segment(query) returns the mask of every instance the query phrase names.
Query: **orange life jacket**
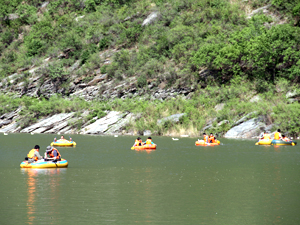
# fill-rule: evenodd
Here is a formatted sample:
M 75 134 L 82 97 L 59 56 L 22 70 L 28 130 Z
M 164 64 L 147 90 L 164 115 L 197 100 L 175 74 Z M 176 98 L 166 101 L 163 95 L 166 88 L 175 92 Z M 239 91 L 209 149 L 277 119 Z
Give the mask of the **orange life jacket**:
M 30 150 L 30 151 L 27 155 L 28 158 L 33 159 L 33 157 L 36 162 L 38 159 L 39 158 L 35 156 L 34 158 L 34 155 L 35 151 L 38 151 L 35 149 L 34 149 Z
M 278 132 L 277 131 L 274 135 L 274 139 L 277 140 L 281 139 L 280 138 L 280 133 Z
M 215 137 L 214 136 L 210 136 L 209 139 L 210 144 L 211 143 L 215 143 Z
M 54 149 L 49 153 L 50 158 L 53 158 L 54 156 L 53 151 L 56 150 L 57 151 L 57 155 L 56 159 L 60 159 L 61 157 L 60 153 L 59 152 L 56 148 L 52 148 Z
M 151 139 L 147 139 L 146 142 L 146 144 L 150 144 L 148 145 L 152 144 L 152 140 Z
M 263 139 L 270 139 L 270 135 L 268 134 L 264 134 Z
M 208 135 L 204 135 L 204 142 L 208 143 L 206 142 L 208 142 L 208 137 L 209 139 Z
M 284 140 L 283 141 L 289 142 L 290 140 L 286 137 L 282 139 Z
M 133 145 L 138 146 L 140 142 L 139 141 L 137 138 L 135 141 L 135 144 Z

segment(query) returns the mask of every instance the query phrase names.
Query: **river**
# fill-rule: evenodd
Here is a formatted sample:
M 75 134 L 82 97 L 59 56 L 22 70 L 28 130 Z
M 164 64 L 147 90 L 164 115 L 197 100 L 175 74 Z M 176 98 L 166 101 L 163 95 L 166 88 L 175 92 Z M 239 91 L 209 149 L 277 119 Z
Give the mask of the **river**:
M 156 151 L 139 151 L 131 150 L 135 137 L 125 136 L 96 136 L 72 135 L 73 140 L 77 143 L 76 147 L 58 148 L 63 158 L 68 159 L 69 167 L 57 169 L 21 169 L 19 166 L 28 152 L 37 144 L 41 146 L 40 152 L 44 154 L 46 148 L 56 135 L 36 134 L 0 134 L 0 150 L 1 154 L 0 165 L 0 224 L 6 225 L 27 224 L 137 224 L 186 224 L 239 225 L 300 224 L 300 146 L 255 146 L 256 140 L 242 140 L 220 139 L 222 145 L 210 147 L 195 146 L 195 138 L 180 138 L 177 142 L 168 137 L 153 137 L 153 141 L 159 146 Z

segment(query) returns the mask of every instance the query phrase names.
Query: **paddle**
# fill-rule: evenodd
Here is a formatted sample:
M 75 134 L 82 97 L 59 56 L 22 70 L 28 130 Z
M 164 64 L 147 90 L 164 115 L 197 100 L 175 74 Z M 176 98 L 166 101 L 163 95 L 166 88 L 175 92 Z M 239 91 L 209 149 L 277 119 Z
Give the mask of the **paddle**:
M 131 150 L 134 150 L 134 147 L 131 147 Z

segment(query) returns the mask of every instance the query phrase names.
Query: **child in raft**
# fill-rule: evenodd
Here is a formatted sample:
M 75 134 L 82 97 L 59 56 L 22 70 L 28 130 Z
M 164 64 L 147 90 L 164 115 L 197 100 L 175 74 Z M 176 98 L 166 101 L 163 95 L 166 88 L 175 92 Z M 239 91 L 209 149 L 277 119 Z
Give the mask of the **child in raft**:
M 209 136 L 205 133 L 203 133 L 203 139 L 205 143 L 209 143 Z M 200 141 L 199 138 L 198 141 Z
M 133 144 L 133 148 L 135 146 L 141 146 L 145 144 L 143 143 L 141 138 L 139 136 L 135 141 L 134 146 Z
M 217 141 L 215 137 L 214 137 L 212 133 L 210 133 L 210 135 L 208 139 L 208 143 L 216 143 Z
M 268 135 L 267 131 L 264 131 L 263 135 L 262 133 L 259 140 L 267 139 L 271 139 L 269 133 Z
M 291 140 L 287 137 L 284 135 L 282 135 L 282 140 L 286 142 L 290 142 Z
M 145 142 L 144 144 L 151 145 L 152 144 L 153 145 L 154 144 L 151 137 L 148 137 L 148 138 Z

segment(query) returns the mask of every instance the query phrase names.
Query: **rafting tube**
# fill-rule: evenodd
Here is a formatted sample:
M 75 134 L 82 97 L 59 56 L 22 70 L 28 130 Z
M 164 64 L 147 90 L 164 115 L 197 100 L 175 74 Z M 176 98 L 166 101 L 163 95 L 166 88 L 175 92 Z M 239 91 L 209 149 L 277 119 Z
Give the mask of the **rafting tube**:
M 146 145 L 138 146 L 133 146 L 132 149 L 137 150 L 155 150 L 157 146 L 156 144 L 144 144 Z
M 68 166 L 68 164 L 67 160 L 63 159 L 59 160 L 61 161 L 54 162 L 50 161 L 46 161 L 43 159 L 30 163 L 27 162 L 29 161 L 23 161 L 20 165 L 21 168 L 63 168 Z
M 76 142 L 72 141 L 68 141 L 66 140 L 62 141 L 58 140 L 59 141 L 53 142 L 49 145 L 54 146 L 63 147 L 76 146 Z
M 259 140 L 259 141 L 254 144 L 256 145 L 271 145 L 272 139 L 261 139 L 263 140 Z
M 215 143 L 207 143 L 203 141 L 205 140 L 199 140 L 195 142 L 195 145 L 198 146 L 211 146 L 220 145 L 220 141 L 217 140 Z
M 295 141 L 291 141 L 287 142 L 282 140 L 274 140 L 270 143 L 273 145 L 292 145 L 293 146 L 297 144 L 297 142 Z

